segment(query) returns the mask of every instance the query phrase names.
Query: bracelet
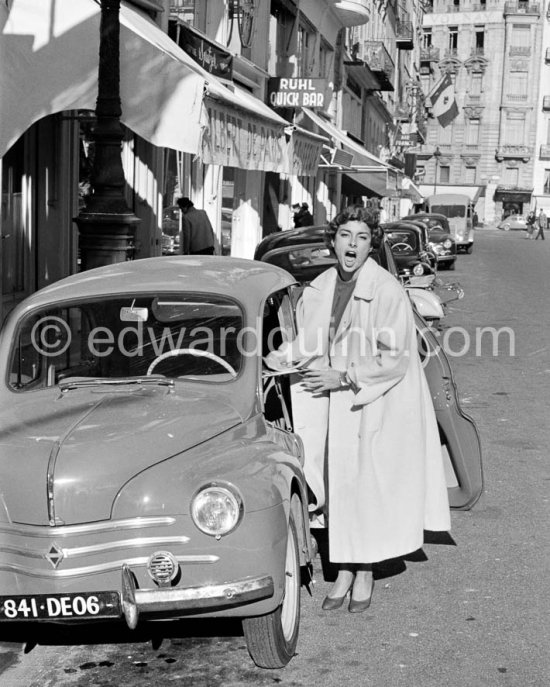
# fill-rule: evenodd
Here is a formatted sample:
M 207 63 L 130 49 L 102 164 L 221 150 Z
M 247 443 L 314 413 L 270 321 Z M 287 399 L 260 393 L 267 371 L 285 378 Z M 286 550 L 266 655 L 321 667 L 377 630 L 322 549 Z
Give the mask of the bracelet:
M 350 386 L 350 381 L 348 380 L 347 373 L 346 371 L 340 373 L 340 377 L 339 381 L 340 385 L 341 388 L 345 388 Z

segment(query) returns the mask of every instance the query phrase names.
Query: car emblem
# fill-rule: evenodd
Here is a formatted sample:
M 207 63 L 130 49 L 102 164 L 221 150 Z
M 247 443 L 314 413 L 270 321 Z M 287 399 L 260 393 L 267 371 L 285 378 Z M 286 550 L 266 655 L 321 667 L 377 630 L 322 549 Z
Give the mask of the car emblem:
M 64 558 L 64 554 L 62 549 L 58 547 L 57 543 L 53 543 L 48 552 L 44 556 L 50 563 L 55 570 Z

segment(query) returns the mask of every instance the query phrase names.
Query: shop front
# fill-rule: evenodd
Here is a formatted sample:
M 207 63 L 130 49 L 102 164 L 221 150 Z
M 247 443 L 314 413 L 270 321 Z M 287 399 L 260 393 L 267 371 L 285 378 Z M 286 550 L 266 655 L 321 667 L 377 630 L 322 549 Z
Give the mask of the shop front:
M 497 186 L 494 194 L 495 208 L 495 213 L 497 218 L 504 219 L 513 214 L 526 215 L 529 211 L 531 203 L 532 193 L 532 189 L 516 187 L 501 186 Z

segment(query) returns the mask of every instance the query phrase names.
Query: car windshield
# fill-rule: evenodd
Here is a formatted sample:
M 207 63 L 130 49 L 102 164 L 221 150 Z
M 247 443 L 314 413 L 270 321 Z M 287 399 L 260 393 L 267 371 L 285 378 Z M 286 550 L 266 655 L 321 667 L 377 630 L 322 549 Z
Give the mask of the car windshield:
M 432 205 L 431 210 L 435 213 L 441 214 L 449 218 L 464 218 L 466 215 L 466 207 L 463 205 Z
M 418 246 L 417 235 L 411 231 L 396 230 L 385 233 L 394 253 L 405 253 L 418 250 Z
M 154 294 L 136 294 L 93 298 L 85 301 L 58 303 L 28 314 L 19 323 L 10 358 L 9 384 L 12 389 L 27 390 L 52 386 L 68 378 L 80 377 L 111 380 L 150 375 L 159 375 L 171 378 L 184 377 L 206 382 L 222 382 L 234 379 L 242 367 L 243 351 L 250 347 L 243 339 L 243 313 L 238 304 L 228 298 L 205 294 Z

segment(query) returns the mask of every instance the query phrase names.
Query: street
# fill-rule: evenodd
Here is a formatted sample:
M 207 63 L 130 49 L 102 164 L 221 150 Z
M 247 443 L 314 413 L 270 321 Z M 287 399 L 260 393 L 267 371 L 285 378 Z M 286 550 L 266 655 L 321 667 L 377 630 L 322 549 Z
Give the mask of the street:
M 550 241 L 526 241 L 523 232 L 479 228 L 472 255 L 459 254 L 455 272 L 440 272 L 444 281 L 459 281 L 466 292 L 463 300 L 451 303 L 441 336 L 449 351 L 464 410 L 475 419 L 482 439 L 486 491 L 470 512 L 453 511 L 450 537 L 428 535 L 425 547 L 398 566 L 378 566 L 372 606 L 365 613 L 350 615 L 344 606 L 337 611 L 323 612 L 320 604 L 330 587 L 317 557 L 311 595 L 303 588 L 302 613 L 298 653 L 284 670 L 257 669 L 249 657 L 238 624 L 193 621 L 170 626 L 161 623 L 135 632 L 99 625 L 85 632 L 72 628 L 48 629 L 32 638 L 24 636 L 24 627 L 6 624 L 0 631 L 0 684 L 4 687 L 102 686 L 133 687 L 166 683 L 205 687 L 252 685 L 414 687 L 545 687 L 549 684 L 550 604 L 547 577 L 550 559 L 550 467 L 548 462 L 550 381 L 549 309 L 546 298 L 550 290 Z M 492 327 L 495 335 L 480 330 Z

